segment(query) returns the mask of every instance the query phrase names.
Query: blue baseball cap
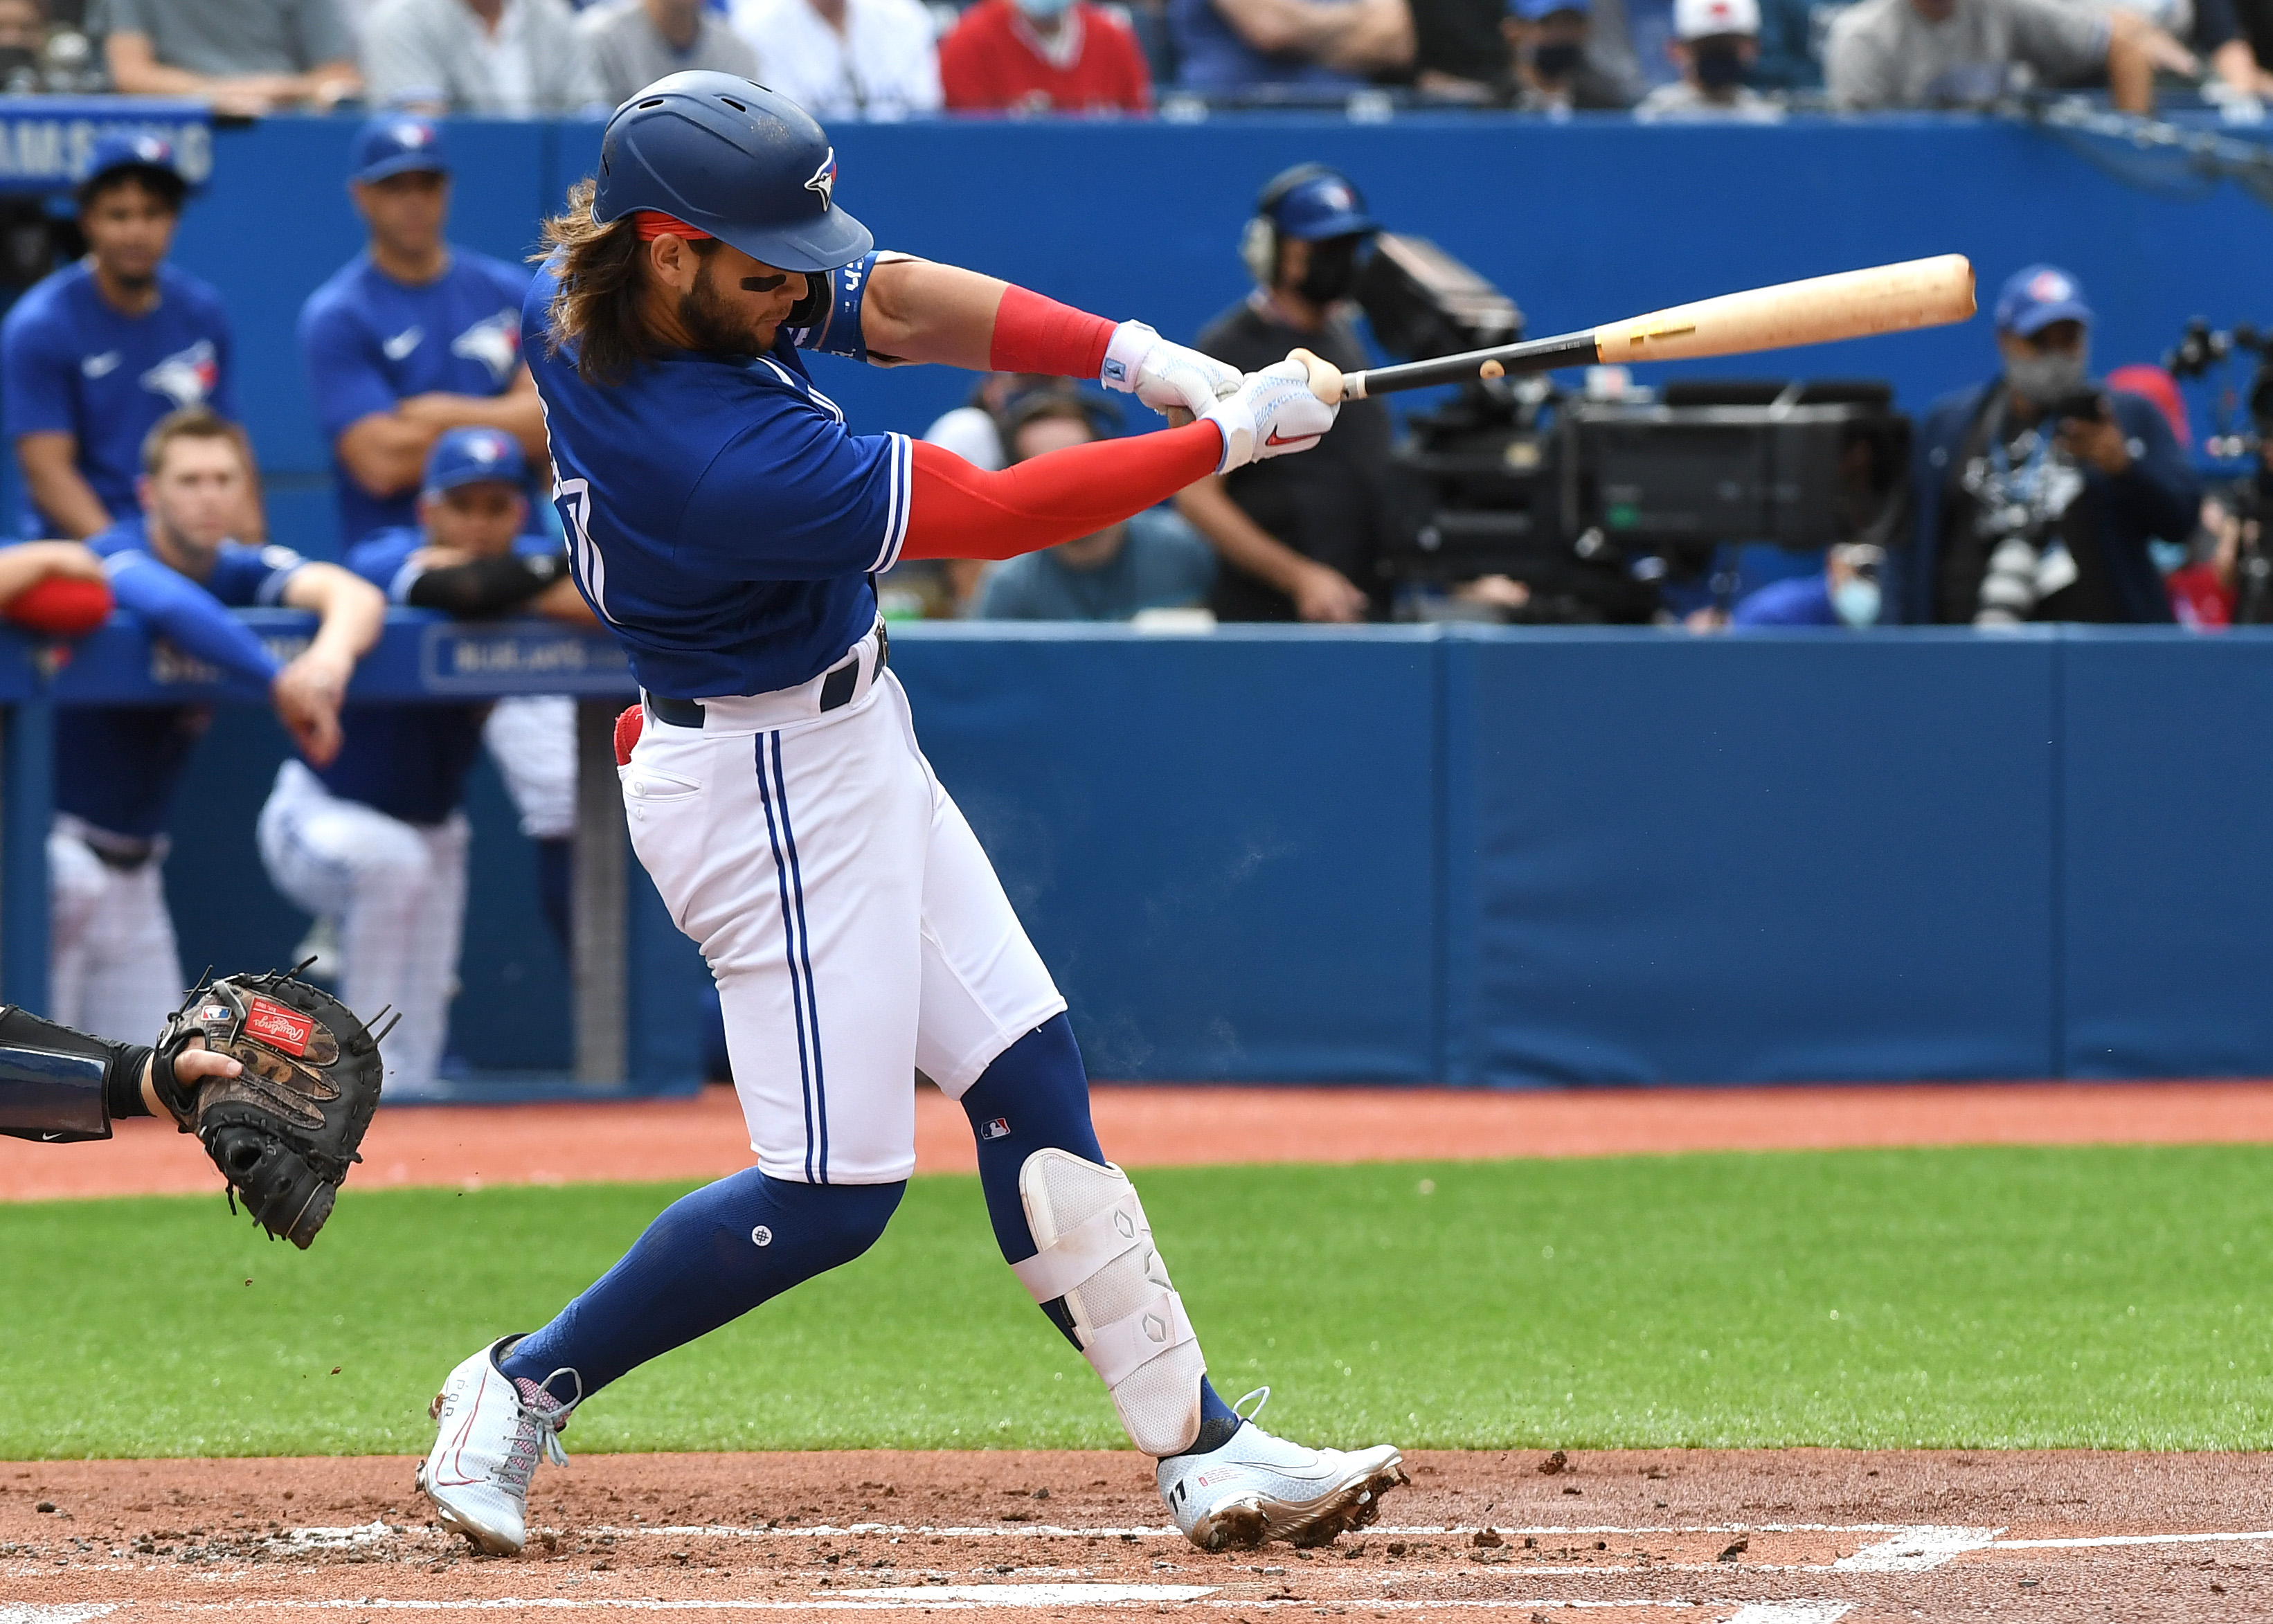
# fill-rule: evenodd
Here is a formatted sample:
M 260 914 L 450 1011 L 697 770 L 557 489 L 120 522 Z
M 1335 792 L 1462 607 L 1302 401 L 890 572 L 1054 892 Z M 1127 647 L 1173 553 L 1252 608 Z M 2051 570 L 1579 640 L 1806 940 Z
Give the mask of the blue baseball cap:
M 495 429 L 469 427 L 448 430 L 436 441 L 425 463 L 422 488 L 424 493 L 436 494 L 471 483 L 491 481 L 520 485 L 527 480 L 527 462 L 516 439 Z
M 2073 320 L 2089 326 L 2095 318 L 2078 282 L 2071 274 L 2057 267 L 2039 264 L 2018 271 L 2003 284 L 1993 311 L 1997 329 L 2026 338 L 2058 321 Z
M 186 177 L 183 176 L 173 144 L 150 131 L 127 131 L 107 134 L 96 141 L 77 191 L 82 204 L 101 182 L 123 171 L 138 171 L 157 182 L 159 188 L 178 199 L 186 189 Z
M 1257 206 L 1258 213 L 1269 218 L 1280 236 L 1303 241 L 1315 241 L 1379 230 L 1378 223 L 1368 214 L 1362 196 L 1346 176 L 1324 166 L 1306 165 L 1282 174 L 1265 186 Z
M 358 183 L 371 183 L 408 172 L 427 172 L 447 176 L 452 172 L 443 128 L 437 121 L 399 112 L 370 118 L 357 131 L 350 149 L 350 178 Z
M 1558 11 L 1590 12 L 1590 0 L 1508 0 L 1507 9 L 1510 14 L 1524 20 L 1535 22 Z

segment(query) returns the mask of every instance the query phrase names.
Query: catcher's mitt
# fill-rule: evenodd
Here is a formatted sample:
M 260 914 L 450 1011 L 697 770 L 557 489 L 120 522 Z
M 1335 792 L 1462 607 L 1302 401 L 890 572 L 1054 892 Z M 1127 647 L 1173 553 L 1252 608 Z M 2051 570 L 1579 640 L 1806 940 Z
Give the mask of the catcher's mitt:
M 216 978 L 192 991 L 158 1038 L 152 1061 L 153 1088 L 185 1131 L 195 1133 L 229 1183 L 232 1210 L 240 1195 L 251 1216 L 270 1232 L 306 1249 L 328 1216 L 379 1102 L 383 1074 L 378 1044 L 393 1025 L 374 1035 L 343 1003 L 289 972 Z M 197 1038 L 242 1063 L 239 1076 L 179 1082 L 172 1062 Z

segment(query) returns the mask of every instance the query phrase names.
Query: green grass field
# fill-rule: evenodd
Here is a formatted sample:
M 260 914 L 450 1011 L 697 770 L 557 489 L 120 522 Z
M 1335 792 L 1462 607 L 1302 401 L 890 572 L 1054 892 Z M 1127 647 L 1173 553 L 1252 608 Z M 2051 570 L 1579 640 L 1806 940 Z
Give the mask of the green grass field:
M 1270 1382 L 1273 1429 L 1324 1441 L 1391 1438 L 1406 1447 L 1782 1445 L 2197 1448 L 2273 1447 L 2273 1148 L 2207 1148 L 1737 1155 L 1520 1163 L 1157 1171 L 1141 1179 L 1148 1207 L 1227 1397 Z M 0 1282 L 0 1457 L 416 1452 L 431 1438 L 424 1407 L 446 1369 L 488 1336 L 535 1326 L 610 1262 L 677 1188 L 627 1186 L 376 1193 L 351 1186 L 314 1251 L 301 1254 L 227 1217 L 219 1196 L 0 1206 L 0 1247 L 15 1261 Z M 995 1257 L 973 1179 L 917 1180 L 885 1240 L 865 1259 L 635 1373 L 580 1412 L 568 1442 L 591 1450 L 1119 1446 L 1122 1439 L 1096 1382 Z

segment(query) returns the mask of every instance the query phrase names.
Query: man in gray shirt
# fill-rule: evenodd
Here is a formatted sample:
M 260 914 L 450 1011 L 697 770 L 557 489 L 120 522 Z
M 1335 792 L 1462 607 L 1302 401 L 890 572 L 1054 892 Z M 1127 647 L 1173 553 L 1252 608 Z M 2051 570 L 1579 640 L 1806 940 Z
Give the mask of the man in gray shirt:
M 2143 113 L 2151 109 L 2153 66 L 2146 38 L 2151 28 L 2132 12 L 2063 0 L 1860 0 L 1833 22 L 1825 52 L 1826 82 L 1834 103 L 1856 109 L 1982 103 L 1993 99 L 2015 68 L 2024 68 L 2040 86 L 2063 86 L 2104 74 L 2116 108 Z
M 360 92 L 353 41 L 334 0 L 94 0 L 88 16 L 90 32 L 102 38 L 106 61 L 116 88 L 122 94 L 207 99 L 220 111 L 256 116 L 282 108 L 306 105 L 324 109 Z
M 605 0 L 583 12 L 577 24 L 588 45 L 595 71 L 609 101 L 619 105 L 649 85 L 670 73 L 697 70 L 722 71 L 754 80 L 760 72 L 756 52 L 719 17 L 707 11 L 702 0 Z
M 564 0 L 380 0 L 367 15 L 362 45 L 368 99 L 373 105 L 437 115 L 454 113 L 498 117 L 531 117 L 588 111 L 604 112 L 611 106 L 593 71 L 585 40 Z

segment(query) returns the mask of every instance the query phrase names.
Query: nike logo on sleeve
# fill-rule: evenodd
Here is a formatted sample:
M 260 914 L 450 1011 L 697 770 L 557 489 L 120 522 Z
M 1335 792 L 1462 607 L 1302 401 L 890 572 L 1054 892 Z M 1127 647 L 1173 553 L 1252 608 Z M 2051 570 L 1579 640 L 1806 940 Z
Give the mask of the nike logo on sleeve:
M 115 350 L 82 358 L 81 368 L 83 376 L 90 380 L 101 378 L 117 368 L 124 359 L 122 352 Z
M 424 337 L 423 327 L 415 325 L 399 334 L 383 340 L 381 348 L 387 360 L 398 362 L 407 357 L 420 345 Z

